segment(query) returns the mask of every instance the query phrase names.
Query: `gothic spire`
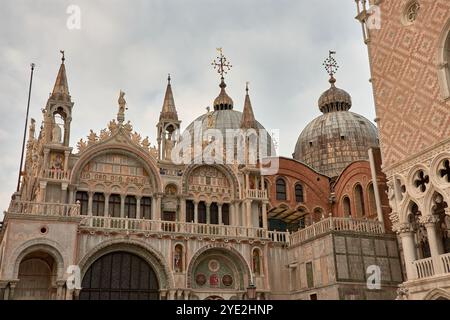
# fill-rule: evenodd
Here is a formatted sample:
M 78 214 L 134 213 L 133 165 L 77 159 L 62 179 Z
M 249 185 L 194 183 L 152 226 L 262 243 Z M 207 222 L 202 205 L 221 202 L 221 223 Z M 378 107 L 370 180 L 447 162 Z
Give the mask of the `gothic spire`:
M 243 112 L 242 116 L 241 125 L 241 129 L 251 129 L 249 128 L 257 129 L 257 124 L 253 111 L 248 91 L 249 91 L 248 85 L 247 81 L 246 88 L 246 93 Z
M 55 83 L 52 94 L 51 96 L 56 98 L 57 96 L 62 97 L 67 99 L 70 100 L 70 96 L 68 86 L 66 71 L 65 66 L 65 54 L 63 50 L 61 50 L 62 57 L 61 61 L 62 60 L 61 64 Z
M 171 77 L 169 73 L 168 78 L 168 82 L 167 86 L 164 100 L 161 113 L 160 114 L 160 120 L 173 120 L 178 121 L 178 117 L 171 86 Z

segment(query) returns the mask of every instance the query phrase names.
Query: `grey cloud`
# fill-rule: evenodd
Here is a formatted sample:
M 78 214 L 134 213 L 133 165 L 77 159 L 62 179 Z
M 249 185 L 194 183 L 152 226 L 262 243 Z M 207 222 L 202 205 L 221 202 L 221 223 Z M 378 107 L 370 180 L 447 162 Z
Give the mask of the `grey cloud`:
M 354 18 L 355 12 L 354 1 L 261 0 L 229 1 L 206 0 L 174 1 L 143 1 L 107 0 L 91 1 L 3 0 L 0 15 L 0 64 L 1 128 L 0 208 L 6 208 L 16 184 L 26 103 L 30 61 L 37 64 L 30 115 L 40 123 L 41 117 L 40 110 L 45 104 L 53 85 L 59 65 L 59 49 L 66 49 L 66 64 L 71 95 L 75 103 L 71 137 L 73 146 L 92 129 L 99 131 L 117 112 L 117 97 L 120 89 L 126 90 L 129 107 L 126 117 L 132 121 L 136 130 L 155 141 L 155 127 L 164 95 L 167 73 L 172 73 L 175 100 L 184 128 L 210 105 L 218 93 L 219 80 L 209 64 L 216 55 L 215 47 L 222 47 L 234 66 L 227 78 L 228 91 L 235 101 L 235 108 L 241 110 L 243 105 L 245 81 L 250 81 L 252 103 L 258 120 L 267 128 L 281 129 L 281 155 L 290 156 L 298 136 L 306 124 L 319 114 L 317 100 L 321 93 L 328 88 L 327 76 L 321 64 L 330 49 L 336 49 L 341 66 L 337 85 L 352 94 L 354 105 L 352 110 L 373 120 L 374 112 L 366 47 L 363 43 L 360 26 Z M 79 32 L 66 29 L 66 9 L 69 4 L 79 5 L 82 13 L 82 28 Z

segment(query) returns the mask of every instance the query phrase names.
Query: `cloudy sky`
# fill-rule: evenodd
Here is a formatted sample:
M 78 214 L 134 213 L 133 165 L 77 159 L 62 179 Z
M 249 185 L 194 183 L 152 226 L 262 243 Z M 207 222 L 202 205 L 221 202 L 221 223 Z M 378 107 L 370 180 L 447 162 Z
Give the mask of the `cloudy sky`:
M 167 75 L 171 73 L 176 106 L 184 128 L 210 105 L 219 92 L 219 78 L 210 65 L 216 54 L 216 48 L 221 46 L 234 67 L 226 79 L 228 93 L 235 101 L 235 109 L 242 110 L 245 91 L 245 82 L 250 81 L 251 98 L 256 118 L 267 128 L 280 130 L 280 154 L 286 156 L 291 155 L 300 132 L 310 120 L 319 115 L 317 99 L 329 85 L 322 64 L 330 49 L 338 51 L 337 58 L 341 67 L 337 76 L 337 85 L 351 93 L 353 100 L 352 110 L 374 120 L 374 112 L 367 53 L 359 23 L 354 18 L 356 9 L 354 0 L 221 0 L 85 0 L 58 1 L 44 0 L 3 0 L 0 15 L 0 147 L 0 209 L 5 210 L 16 187 L 26 106 L 30 63 L 36 63 L 30 114 L 40 124 L 41 112 L 52 89 L 60 63 L 60 48 L 65 50 L 69 87 L 74 103 L 71 139 L 72 146 L 92 128 L 98 132 L 116 115 L 119 89 L 125 90 L 129 109 L 126 115 L 138 132 L 155 142 L 156 124 L 162 104 Z M 67 26 L 69 5 L 77 5 L 81 11 L 81 29 L 70 30 Z

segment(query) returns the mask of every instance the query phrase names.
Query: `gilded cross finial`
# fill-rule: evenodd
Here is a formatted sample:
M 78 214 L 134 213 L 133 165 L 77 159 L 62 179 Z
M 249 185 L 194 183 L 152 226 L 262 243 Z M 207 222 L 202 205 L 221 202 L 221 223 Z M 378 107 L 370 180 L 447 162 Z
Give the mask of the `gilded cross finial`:
M 330 77 L 330 82 L 334 83 L 335 81 L 334 76 L 339 68 L 339 66 L 333 55 L 337 54 L 336 53 L 336 51 L 331 51 L 330 49 L 329 53 L 329 57 L 325 60 L 323 64 L 326 70 Z
M 62 61 L 64 64 L 65 58 L 65 51 L 64 50 L 60 50 L 60 52 L 62 55 Z
M 227 58 L 223 55 L 223 51 L 222 48 L 217 48 L 216 50 L 218 51 L 219 55 L 212 63 L 212 65 L 217 71 L 221 76 L 221 79 L 224 79 L 224 75 L 228 73 L 227 72 L 231 70 L 232 66 L 227 60 Z

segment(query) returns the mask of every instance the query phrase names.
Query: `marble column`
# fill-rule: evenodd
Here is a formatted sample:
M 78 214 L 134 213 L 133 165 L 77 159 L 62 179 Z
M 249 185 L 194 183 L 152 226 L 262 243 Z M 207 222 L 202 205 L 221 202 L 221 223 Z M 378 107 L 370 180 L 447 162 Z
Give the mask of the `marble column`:
M 198 206 L 199 202 L 198 201 L 194 201 L 194 223 L 198 223 Z
M 262 206 L 262 216 L 263 228 L 266 229 L 268 228 L 268 224 L 267 209 L 267 202 L 265 201 L 263 201 Z
M 104 207 L 104 216 L 106 217 L 110 215 L 109 212 L 109 201 L 110 195 L 109 193 L 105 193 L 104 196 L 105 200 Z
M 411 226 L 411 224 L 407 223 L 403 223 L 393 227 L 395 228 L 401 239 L 406 270 L 408 280 L 412 280 L 417 278 L 417 274 L 412 263 L 417 259 L 417 255 L 414 236 L 414 232 Z
M 206 224 L 210 224 L 210 209 L 211 203 L 206 203 Z
M 141 198 L 143 197 L 139 196 L 136 196 L 136 219 L 141 219 Z
M 88 215 L 91 216 L 93 215 L 92 209 L 93 207 L 93 198 L 94 192 L 88 192 Z
M 125 203 L 126 195 L 120 195 L 121 199 L 120 216 L 122 218 L 126 217 L 125 216 Z
M 186 222 L 186 198 L 184 197 L 180 197 L 179 201 L 180 205 L 180 213 L 179 222 Z
M 246 221 L 245 225 L 248 227 L 253 227 L 252 214 L 251 206 L 252 202 L 251 200 L 247 200 L 245 204 L 246 206 Z
M 439 221 L 439 217 L 435 215 L 427 215 L 421 217 L 419 222 L 423 224 L 426 228 L 429 245 L 432 259 L 433 259 L 433 263 L 435 274 L 441 274 L 443 271 L 442 264 L 439 257 L 443 252 L 442 243 L 438 237 L 436 226 Z
M 223 224 L 222 213 L 222 203 L 218 203 L 218 224 L 221 225 Z

